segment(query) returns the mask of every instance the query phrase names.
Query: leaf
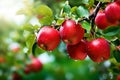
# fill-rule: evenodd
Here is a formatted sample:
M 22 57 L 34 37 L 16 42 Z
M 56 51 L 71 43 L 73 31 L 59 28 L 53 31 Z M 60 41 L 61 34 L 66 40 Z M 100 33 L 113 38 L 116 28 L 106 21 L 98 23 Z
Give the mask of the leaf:
M 71 13 L 76 13 L 77 6 L 73 7 L 71 9 Z
M 59 25 L 61 25 L 64 21 L 64 19 L 58 19 L 56 24 Z
M 39 47 L 37 44 L 37 42 L 35 42 L 32 47 L 32 54 L 34 55 L 38 55 L 44 52 L 46 51 L 40 48 Z
M 70 5 L 66 4 L 65 5 L 63 8 L 63 11 L 66 13 L 70 13 L 71 9 Z
M 35 34 L 31 34 L 27 37 L 26 42 L 26 44 L 29 50 L 28 49 L 28 53 L 31 53 L 32 51 L 32 47 L 34 43 L 36 38 Z
M 30 24 L 25 24 L 22 28 L 23 30 L 32 31 L 33 31 L 33 28 L 31 27 L 34 27 Z
M 112 27 L 109 27 L 103 31 L 104 35 L 107 36 L 114 36 L 118 34 L 120 34 L 120 29 L 118 25 L 118 27 L 116 26 Z
M 85 21 L 84 20 L 81 24 L 84 29 L 86 29 L 88 33 L 90 32 L 91 28 L 91 27 L 90 23 L 89 23 Z
M 51 25 L 53 20 L 53 17 L 47 16 L 45 17 L 44 17 L 38 21 L 43 25 Z
M 113 54 L 117 62 L 120 62 L 120 51 L 114 51 Z
M 43 16 L 43 17 L 47 16 L 51 16 L 49 17 L 53 16 L 53 13 L 51 9 L 46 5 L 40 5 L 40 6 L 36 8 L 36 14 L 40 15 L 38 16 Z
M 88 17 L 89 16 L 89 12 L 88 9 L 82 6 L 79 6 L 76 10 L 77 15 L 80 17 Z
M 110 2 L 110 0 L 98 0 L 96 1 L 105 2 Z

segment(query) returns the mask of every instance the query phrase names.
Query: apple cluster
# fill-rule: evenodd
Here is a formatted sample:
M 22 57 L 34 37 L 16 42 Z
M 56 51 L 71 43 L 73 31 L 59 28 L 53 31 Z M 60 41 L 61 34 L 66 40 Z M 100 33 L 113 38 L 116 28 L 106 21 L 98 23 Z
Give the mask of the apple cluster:
M 107 5 L 104 11 L 100 10 L 102 11 L 99 11 L 95 19 L 95 22 L 98 28 L 103 30 L 110 26 L 116 26 L 120 24 L 120 0 L 115 0 L 115 1 Z
M 80 23 L 76 23 L 74 20 L 65 20 L 60 27 L 59 31 L 55 29 L 51 26 L 46 26 L 42 27 L 38 33 L 37 38 L 37 43 L 39 47 L 47 51 L 51 51 L 55 49 L 59 44 L 61 40 L 65 43 L 66 43 L 66 49 L 68 53 L 69 57 L 75 60 L 84 60 L 87 56 L 87 55 L 95 62 L 101 62 L 108 59 L 110 56 L 110 47 L 108 41 L 103 38 L 97 38 L 93 40 L 89 41 L 88 41 L 83 38 L 84 36 L 85 31 L 83 27 L 82 27 Z

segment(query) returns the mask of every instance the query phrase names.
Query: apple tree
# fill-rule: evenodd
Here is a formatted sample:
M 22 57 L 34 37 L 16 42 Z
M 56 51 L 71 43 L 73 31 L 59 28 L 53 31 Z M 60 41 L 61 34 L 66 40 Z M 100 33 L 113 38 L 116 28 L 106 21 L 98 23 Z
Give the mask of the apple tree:
M 19 43 L 21 44 L 22 48 L 20 49 L 23 56 L 24 60 L 21 60 L 21 61 L 23 65 L 14 72 L 12 72 L 12 79 L 15 80 L 32 80 L 30 79 L 39 80 L 57 80 L 55 79 L 62 80 L 89 80 L 91 77 L 91 80 L 120 80 L 120 0 L 35 0 L 31 3 L 27 2 L 24 2 L 25 6 L 25 8 L 21 9 L 16 13 L 19 15 L 23 14 L 27 17 L 26 18 L 23 25 L 18 30 L 20 31 L 20 35 L 17 41 L 20 40 Z M 53 58 L 52 59 L 53 61 L 46 63 L 44 63 L 44 59 L 48 57 L 42 57 L 42 55 L 46 55 Z M 13 49 L 11 47 L 12 53 L 16 53 L 19 49 L 18 47 Z

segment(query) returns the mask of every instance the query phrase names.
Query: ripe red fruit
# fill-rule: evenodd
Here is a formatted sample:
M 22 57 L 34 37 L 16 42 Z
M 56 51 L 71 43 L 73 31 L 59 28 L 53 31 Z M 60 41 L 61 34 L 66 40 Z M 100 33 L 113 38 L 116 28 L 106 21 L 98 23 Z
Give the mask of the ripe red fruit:
M 84 30 L 80 24 L 79 23 L 75 24 L 77 23 L 73 20 L 65 20 L 62 24 L 62 26 L 60 28 L 60 35 L 63 41 L 68 44 L 70 45 L 74 45 L 80 42 L 81 38 L 82 39 L 84 35 Z
M 85 59 L 87 55 L 86 50 L 86 41 L 82 40 L 77 44 L 75 45 L 67 45 L 67 51 L 70 57 L 75 60 L 84 60 Z
M 105 8 L 105 14 L 108 21 L 112 23 L 117 23 L 120 19 L 120 5 L 117 4 L 117 2 L 114 2 L 110 4 Z
M 120 80 L 120 75 L 117 75 L 117 79 L 115 80 Z
M 31 62 L 30 64 L 27 64 L 27 68 L 31 69 L 30 70 L 30 71 L 37 72 L 41 70 L 42 68 L 42 64 L 37 58 L 33 58 L 32 57 Z
M 43 26 L 45 27 L 41 28 L 38 34 L 37 38 L 37 42 L 40 48 L 44 49 L 45 50 L 52 51 L 53 50 L 59 45 L 60 41 L 60 36 L 58 31 L 50 26 Z
M 12 80 L 22 80 L 22 79 L 21 75 L 16 72 L 15 71 L 12 75 Z
M 101 62 L 108 59 L 110 56 L 110 47 L 108 42 L 103 38 L 99 38 L 95 39 L 87 43 L 87 53 L 90 58 L 95 62 Z
M 96 24 L 98 28 L 103 30 L 107 28 L 109 25 L 110 27 L 110 23 L 107 21 L 106 16 L 104 12 L 100 11 L 100 13 L 99 11 L 95 19 L 95 24 Z
M 25 67 L 24 72 L 25 74 L 29 74 L 31 71 L 29 67 Z

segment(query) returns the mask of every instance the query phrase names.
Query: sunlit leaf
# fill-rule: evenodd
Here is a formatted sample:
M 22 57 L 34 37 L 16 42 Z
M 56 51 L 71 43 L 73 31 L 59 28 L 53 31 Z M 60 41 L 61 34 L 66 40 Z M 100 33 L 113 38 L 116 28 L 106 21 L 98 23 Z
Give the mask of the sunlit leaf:
M 28 53 L 31 53 L 33 44 L 34 44 L 36 37 L 34 34 L 30 34 L 27 38 L 26 40 L 26 44 L 29 50 L 28 49 Z
M 79 6 L 76 10 L 78 16 L 81 17 L 88 17 L 89 16 L 89 12 L 88 9 L 82 6 Z
M 45 16 L 52 16 L 53 14 L 52 10 L 46 5 L 40 5 L 40 6 L 36 8 L 36 14 L 40 15 L 44 17 Z
M 38 21 L 43 25 L 51 25 L 53 20 L 53 18 L 49 16 L 47 16 L 43 18 Z

